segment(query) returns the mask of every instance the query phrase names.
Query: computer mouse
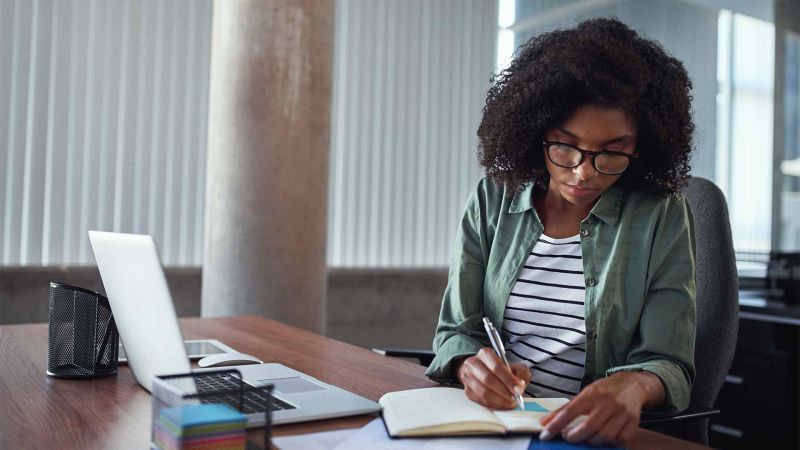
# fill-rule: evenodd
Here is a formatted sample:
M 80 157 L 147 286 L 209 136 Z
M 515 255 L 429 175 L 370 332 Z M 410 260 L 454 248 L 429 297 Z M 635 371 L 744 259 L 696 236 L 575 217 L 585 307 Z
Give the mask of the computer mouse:
M 253 364 L 261 364 L 264 362 L 253 356 L 240 353 L 220 353 L 207 356 L 198 361 L 198 365 L 203 368 L 210 367 L 231 366 Z

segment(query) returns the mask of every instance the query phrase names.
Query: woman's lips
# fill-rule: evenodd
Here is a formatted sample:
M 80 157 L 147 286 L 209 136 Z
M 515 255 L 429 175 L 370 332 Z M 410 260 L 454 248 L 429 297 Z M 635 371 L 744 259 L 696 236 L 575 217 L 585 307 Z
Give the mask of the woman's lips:
M 567 184 L 567 189 L 570 194 L 581 197 L 591 197 L 597 195 L 597 190 L 585 187 L 579 187 L 581 186 Z

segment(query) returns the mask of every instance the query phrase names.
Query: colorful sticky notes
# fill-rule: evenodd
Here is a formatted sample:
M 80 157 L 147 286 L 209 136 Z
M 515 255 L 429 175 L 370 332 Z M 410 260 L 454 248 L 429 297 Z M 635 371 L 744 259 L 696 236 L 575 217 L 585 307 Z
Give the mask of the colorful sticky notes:
M 154 443 L 156 448 L 160 450 L 243 450 L 246 444 L 245 433 L 247 418 L 244 414 L 225 404 L 201 404 L 162 409 L 154 423 Z
M 549 410 L 544 407 L 540 404 L 534 400 L 526 400 L 524 403 L 525 411 L 538 412 L 549 412 Z M 519 406 L 514 410 L 520 411 Z

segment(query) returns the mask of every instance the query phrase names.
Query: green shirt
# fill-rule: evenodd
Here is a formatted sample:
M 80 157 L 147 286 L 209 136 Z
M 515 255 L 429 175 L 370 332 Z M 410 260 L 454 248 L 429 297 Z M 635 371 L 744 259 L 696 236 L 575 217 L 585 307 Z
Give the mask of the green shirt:
M 655 195 L 643 192 L 629 192 L 612 186 L 601 197 L 580 225 L 582 257 L 586 287 L 585 296 L 586 351 L 584 385 L 618 371 L 647 371 L 659 376 L 667 394 L 663 412 L 676 413 L 688 407 L 694 374 L 695 312 L 695 258 L 693 223 L 688 204 L 682 194 Z M 475 354 L 489 343 L 481 321 L 485 315 L 500 329 L 507 300 L 525 260 L 544 229 L 533 202 L 534 188 L 530 186 L 510 197 L 505 189 L 484 178 L 471 195 L 458 231 L 454 252 L 433 345 L 436 355 L 426 373 L 434 382 L 455 383 L 454 360 Z

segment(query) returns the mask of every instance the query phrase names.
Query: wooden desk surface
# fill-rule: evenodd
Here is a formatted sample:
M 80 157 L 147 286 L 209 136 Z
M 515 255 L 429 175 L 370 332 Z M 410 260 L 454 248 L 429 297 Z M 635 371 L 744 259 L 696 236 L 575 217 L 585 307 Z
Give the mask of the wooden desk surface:
M 47 362 L 47 324 L 0 325 L 0 449 L 33 448 L 88 449 L 147 449 L 150 433 L 150 395 L 134 381 L 129 369 L 123 365 L 115 376 L 91 380 L 67 380 L 48 377 L 45 373 Z M 203 319 L 198 318 L 180 319 L 184 339 L 216 338 L 244 353 L 249 353 L 269 362 L 278 362 L 373 400 L 390 391 L 435 386 L 425 377 L 423 367 L 400 359 L 381 356 L 370 351 L 276 322 L 250 316 L 246 317 Z M 375 415 L 361 415 L 356 417 L 277 426 L 273 432 L 277 436 L 362 426 L 373 419 Z M 640 429 L 630 449 L 703 448 L 688 442 Z

